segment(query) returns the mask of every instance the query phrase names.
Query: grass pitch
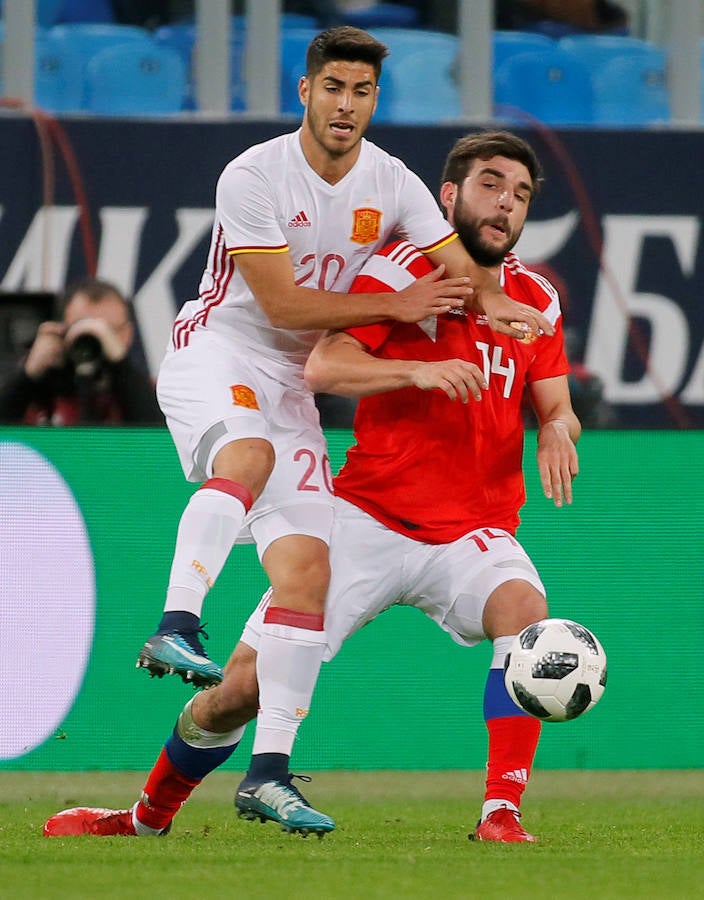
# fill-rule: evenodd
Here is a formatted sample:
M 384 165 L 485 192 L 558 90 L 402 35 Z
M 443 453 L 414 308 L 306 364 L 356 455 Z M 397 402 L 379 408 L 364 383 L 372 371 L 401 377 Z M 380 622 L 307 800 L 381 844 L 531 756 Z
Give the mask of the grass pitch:
M 304 790 L 312 803 L 335 817 L 338 828 L 323 840 L 284 834 L 272 823 L 249 823 L 236 817 L 231 799 L 239 775 L 220 771 L 205 780 L 176 819 L 172 833 L 165 839 L 102 838 L 90 837 L 47 839 L 40 834 L 44 820 L 59 809 L 74 805 L 127 807 L 135 800 L 145 778 L 141 773 L 46 773 L 0 772 L 0 898 L 92 898 L 138 898 L 176 900 L 210 897 L 255 900 L 437 900 L 511 898 L 600 898 L 704 898 L 704 774 L 700 772 L 536 772 L 524 803 L 524 825 L 540 839 L 536 845 L 497 845 L 469 842 L 466 834 L 474 828 L 482 797 L 483 775 L 477 772 L 320 772 Z

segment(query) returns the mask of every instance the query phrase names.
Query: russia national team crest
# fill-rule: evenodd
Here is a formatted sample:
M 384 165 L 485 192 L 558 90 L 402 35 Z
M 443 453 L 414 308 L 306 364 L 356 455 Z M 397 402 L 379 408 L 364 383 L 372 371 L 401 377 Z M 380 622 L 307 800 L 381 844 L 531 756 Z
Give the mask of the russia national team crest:
M 380 236 L 380 230 L 382 215 L 381 211 L 371 208 L 359 208 L 353 211 L 354 218 L 351 239 L 353 242 L 364 245 L 372 243 L 378 240 Z

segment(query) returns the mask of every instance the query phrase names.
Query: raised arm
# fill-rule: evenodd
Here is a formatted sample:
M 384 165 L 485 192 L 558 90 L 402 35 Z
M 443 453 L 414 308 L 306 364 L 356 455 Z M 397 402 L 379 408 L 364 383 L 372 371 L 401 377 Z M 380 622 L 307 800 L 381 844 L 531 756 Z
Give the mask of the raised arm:
M 539 423 L 537 459 L 541 482 L 545 496 L 558 507 L 563 506 L 563 499 L 568 504 L 572 503 L 572 481 L 577 476 L 579 468 L 576 444 L 581 433 L 581 425 L 572 408 L 566 375 L 535 381 L 529 385 L 531 401 Z
M 389 318 L 405 322 L 417 322 L 431 315 L 440 315 L 454 308 L 462 308 L 469 302 L 472 292 L 469 278 L 463 275 L 452 279 L 443 278 L 444 268 L 439 268 L 398 292 L 345 294 L 298 286 L 295 282 L 293 265 L 289 253 L 252 253 L 237 254 L 236 262 L 251 291 L 274 327 L 289 329 L 337 329 L 378 322 Z
M 460 240 L 454 240 L 433 251 L 426 254 L 435 266 L 444 265 L 448 276 L 469 275 L 474 291 L 469 306 L 477 311 L 483 312 L 487 316 L 491 329 L 519 339 L 526 330 L 536 334 L 544 333 L 548 335 L 554 335 L 554 327 L 538 310 L 531 306 L 513 300 L 504 294 L 496 277 L 487 270 L 477 265 L 469 255 Z M 512 327 L 512 323 L 519 323 L 519 328 Z

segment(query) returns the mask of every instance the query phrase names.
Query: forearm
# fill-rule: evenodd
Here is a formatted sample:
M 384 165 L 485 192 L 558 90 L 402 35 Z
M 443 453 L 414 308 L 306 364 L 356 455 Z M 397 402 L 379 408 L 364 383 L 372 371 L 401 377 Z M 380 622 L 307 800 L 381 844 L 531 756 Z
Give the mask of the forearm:
M 579 420 L 571 408 L 556 411 L 552 414 L 547 416 L 543 419 L 539 419 L 538 446 L 552 432 L 561 432 L 567 435 L 575 446 L 581 435 L 582 428 Z
M 278 328 L 294 330 L 337 330 L 364 324 L 372 324 L 391 318 L 396 318 L 395 313 L 399 306 L 398 295 L 392 292 L 343 294 L 300 287 L 295 287 L 284 299 L 272 298 L 263 306 L 271 324 Z
M 414 361 L 382 359 L 370 355 L 361 347 L 336 341 L 334 352 L 328 352 L 331 341 L 335 341 L 334 337 L 323 338 L 311 354 L 305 367 L 305 378 L 308 385 L 315 393 L 327 393 L 356 398 L 399 389 L 413 385 L 413 373 L 420 363 Z

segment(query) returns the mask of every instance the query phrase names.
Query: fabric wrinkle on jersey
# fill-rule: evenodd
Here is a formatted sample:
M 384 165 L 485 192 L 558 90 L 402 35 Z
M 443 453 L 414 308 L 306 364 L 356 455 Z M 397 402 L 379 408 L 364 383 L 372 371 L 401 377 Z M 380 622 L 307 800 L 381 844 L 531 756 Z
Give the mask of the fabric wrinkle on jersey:
M 515 254 L 509 252 L 501 269 L 501 284 L 508 297 L 540 309 L 557 329 L 555 335 L 526 343 L 490 330 L 484 315 L 453 312 L 412 324 L 389 321 L 347 329 L 375 355 L 384 358 L 433 361 L 461 358 L 477 364 L 490 382 L 480 401 L 452 401 L 440 389 L 425 391 L 410 387 L 360 398 L 354 423 L 355 443 L 347 452 L 347 461 L 335 479 L 335 492 L 391 528 L 425 543 L 451 542 L 476 528 L 502 528 L 514 535 L 519 524 L 519 511 L 524 503 L 522 399 L 522 383 L 568 374 L 569 368 L 565 354 L 558 294 L 545 278 L 526 269 Z M 406 241 L 396 241 L 371 259 L 352 285 L 353 292 L 399 290 L 433 269 L 426 257 Z

